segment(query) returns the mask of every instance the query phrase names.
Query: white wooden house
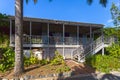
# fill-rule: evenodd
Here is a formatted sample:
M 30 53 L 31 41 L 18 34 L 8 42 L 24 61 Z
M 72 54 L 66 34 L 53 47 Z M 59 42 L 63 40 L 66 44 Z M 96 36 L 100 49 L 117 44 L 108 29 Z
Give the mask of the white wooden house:
M 70 58 L 72 59 L 76 56 L 80 62 L 80 58 L 77 57 L 83 56 L 81 54 L 86 51 L 88 50 L 88 52 L 90 51 L 97 53 L 99 50 L 97 51 L 95 52 L 95 49 L 93 49 L 93 42 L 95 43 L 94 39 L 95 40 L 99 40 L 99 42 L 102 42 L 97 44 L 97 41 L 96 43 L 97 45 L 102 43 L 103 42 L 102 37 L 103 33 L 102 31 L 103 25 L 101 24 L 86 23 L 78 22 L 65 21 L 55 20 L 44 19 L 34 18 L 24 17 L 23 28 L 23 46 L 25 50 L 40 49 L 44 51 L 43 53 L 44 57 L 45 58 L 49 57 L 53 57 L 56 50 L 66 59 L 66 58 Z M 14 47 L 15 45 L 15 21 L 14 17 L 10 17 L 10 46 Z M 104 49 L 104 46 L 100 45 L 103 46 L 99 49 Z M 92 46 L 90 45 L 91 43 L 92 45 Z M 89 46 L 88 48 L 86 47 Z M 104 53 L 104 50 L 103 51 Z

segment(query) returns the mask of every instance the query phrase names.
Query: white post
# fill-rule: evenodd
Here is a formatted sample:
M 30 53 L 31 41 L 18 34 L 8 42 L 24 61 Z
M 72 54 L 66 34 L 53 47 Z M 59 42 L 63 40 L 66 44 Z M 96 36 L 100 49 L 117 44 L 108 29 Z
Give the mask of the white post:
M 30 20 L 30 49 L 31 51 L 31 46 L 32 40 L 31 42 L 32 38 L 32 22 Z
M 103 46 L 102 51 L 102 55 L 104 55 L 104 37 L 103 30 L 101 30 L 102 34 L 102 40 Z
M 73 50 L 71 53 L 71 59 L 73 59 Z
M 104 42 L 104 35 L 103 30 L 101 30 L 102 40 L 103 44 Z
M 94 39 L 94 31 L 93 33 L 93 41 Z
M 48 46 L 49 44 L 49 22 L 47 25 L 47 32 L 48 42 Z
M 64 44 L 65 40 L 64 41 L 65 36 L 64 34 L 65 32 L 65 27 L 63 23 L 63 57 L 65 60 L 65 55 L 64 50 L 65 42 Z
M 102 49 L 102 55 L 104 55 L 104 46 Z
M 10 44 L 12 44 L 12 20 L 10 18 Z M 13 37 L 13 39 L 14 39 L 14 38 Z
M 77 26 L 77 48 L 80 46 L 78 46 L 79 44 L 79 26 Z M 79 53 L 77 49 L 77 52 L 77 53 L 79 57 Z M 79 58 L 78 57 L 78 59 L 79 59 Z
M 77 45 L 79 45 L 79 26 L 77 26 Z
M 49 43 L 49 38 L 50 40 L 49 35 L 49 22 L 47 25 L 47 31 L 48 43 L 48 51 L 49 57 L 50 59 L 50 54 Z
M 90 24 L 90 42 L 93 42 L 92 35 L 92 28 Z M 91 45 L 91 50 L 93 53 L 93 45 Z
M 92 42 L 92 28 L 90 24 L 90 39 Z

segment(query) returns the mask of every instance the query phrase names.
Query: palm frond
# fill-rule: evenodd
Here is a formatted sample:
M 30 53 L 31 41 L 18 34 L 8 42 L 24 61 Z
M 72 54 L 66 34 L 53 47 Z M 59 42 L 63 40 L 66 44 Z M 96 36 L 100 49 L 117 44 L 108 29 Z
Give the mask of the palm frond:
M 92 4 L 93 0 L 87 0 L 87 2 L 90 6 Z
M 38 0 L 34 0 L 32 1 L 36 4 Z M 27 5 L 29 2 L 29 0 L 26 0 Z
M 37 0 L 33 0 L 35 4 L 39 1 Z
M 99 2 L 102 6 L 106 7 L 106 6 L 108 2 L 108 0 L 100 0 L 100 2 Z
M 30 0 L 26 0 L 27 5 L 29 1 Z
M 108 0 L 99 0 L 99 2 L 102 6 L 106 7 L 106 6 L 108 2 Z M 94 0 L 87 0 L 87 2 L 90 6 Z

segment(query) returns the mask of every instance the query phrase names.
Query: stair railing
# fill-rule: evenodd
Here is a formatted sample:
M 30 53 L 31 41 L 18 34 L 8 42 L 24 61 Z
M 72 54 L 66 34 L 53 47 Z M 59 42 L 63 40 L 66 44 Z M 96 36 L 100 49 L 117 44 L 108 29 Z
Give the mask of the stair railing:
M 85 58 L 86 56 L 91 54 L 92 52 L 93 54 L 93 50 L 94 51 L 100 47 L 100 46 L 104 45 L 104 42 L 106 44 L 107 42 L 107 45 L 111 45 L 114 41 L 115 43 L 115 41 L 114 37 L 106 37 L 100 36 L 100 37 L 96 39 L 96 40 L 91 43 L 88 44 L 84 46 L 81 46 L 74 50 L 73 51 L 71 55 L 72 59 L 75 57 L 76 58 L 78 58 L 78 62 L 79 61 Z

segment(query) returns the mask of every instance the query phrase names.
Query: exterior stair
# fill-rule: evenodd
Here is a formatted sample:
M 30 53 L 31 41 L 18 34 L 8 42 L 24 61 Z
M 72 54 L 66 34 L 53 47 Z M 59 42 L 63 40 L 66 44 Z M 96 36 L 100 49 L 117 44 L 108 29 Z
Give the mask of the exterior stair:
M 85 58 L 90 55 L 93 55 L 97 53 L 101 50 L 103 49 L 103 54 L 104 52 L 104 48 L 109 46 L 113 43 L 116 42 L 116 38 L 112 37 L 105 37 L 101 36 L 99 37 L 94 41 L 90 43 L 83 46 L 80 46 L 76 49 L 72 51 L 71 56 L 73 60 L 77 60 L 79 62 L 85 62 Z

